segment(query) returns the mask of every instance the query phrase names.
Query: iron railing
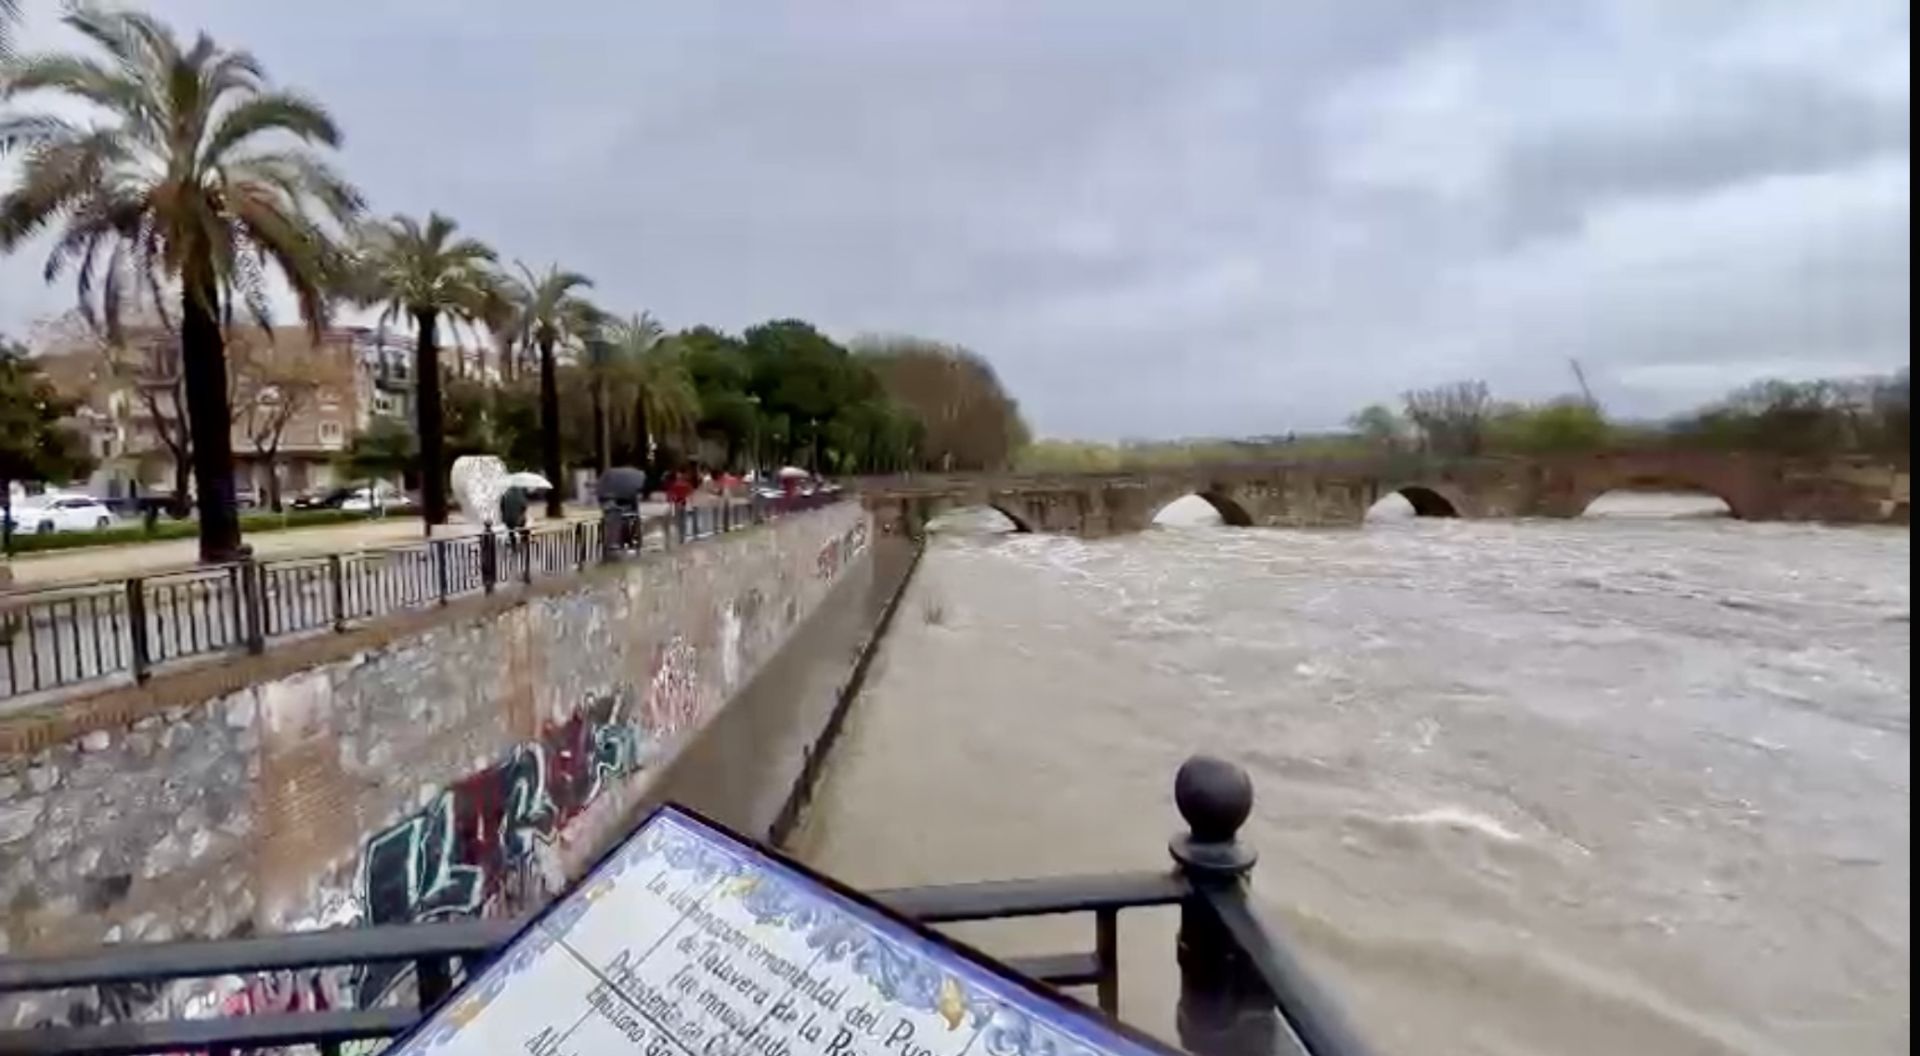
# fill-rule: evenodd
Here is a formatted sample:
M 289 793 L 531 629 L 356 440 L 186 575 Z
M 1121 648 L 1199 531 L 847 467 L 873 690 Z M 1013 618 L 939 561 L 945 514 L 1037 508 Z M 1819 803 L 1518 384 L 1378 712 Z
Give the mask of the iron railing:
M 240 562 L 0 594 L 0 703 L 73 687 L 146 680 L 157 670 L 176 662 L 238 652 L 262 652 L 270 641 L 317 633 L 342 632 L 377 619 L 507 587 L 579 574 L 590 566 L 644 550 L 666 549 L 836 501 L 836 495 L 793 496 L 688 507 L 654 516 L 610 511 L 600 520 L 580 520 L 513 531 L 500 530 L 351 552 Z
M 1176 951 L 1181 983 L 1175 1017 L 1182 1045 L 1200 1056 L 1263 1056 L 1299 1052 L 1312 1056 L 1368 1056 L 1371 1050 L 1250 902 L 1246 882 L 1255 855 L 1237 841 L 1237 831 L 1250 812 L 1253 791 L 1244 771 L 1220 760 L 1196 757 L 1181 768 L 1174 794 L 1189 831 L 1172 840 L 1173 870 L 905 888 L 873 892 L 873 898 L 910 918 L 931 924 L 1068 914 L 1093 916 L 1092 948 L 1005 961 L 1012 970 L 1060 988 L 1091 988 L 1097 1006 L 1111 1015 L 1119 1012 L 1119 913 L 1130 908 L 1179 906 L 1181 921 Z M 406 1030 L 518 932 L 519 920 L 477 921 L 351 928 L 234 940 L 117 945 L 82 954 L 39 958 L 0 958 L 0 995 L 41 994 L 94 986 L 103 1000 L 114 987 L 155 987 L 183 980 L 364 965 L 409 965 L 416 985 L 410 1003 L 372 1008 L 292 1011 L 228 1017 L 160 1019 L 0 1030 L 0 1056 L 147 1056 L 151 1054 L 284 1052 L 308 1045 L 324 1056 L 339 1056 L 351 1042 L 392 1037 Z

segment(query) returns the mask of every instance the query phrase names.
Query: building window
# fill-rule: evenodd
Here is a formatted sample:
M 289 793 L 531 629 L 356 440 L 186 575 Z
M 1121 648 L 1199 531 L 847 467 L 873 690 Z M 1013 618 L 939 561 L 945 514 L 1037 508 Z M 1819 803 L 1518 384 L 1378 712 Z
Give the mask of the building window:
M 319 438 L 322 445 L 331 447 L 340 446 L 343 442 L 344 435 L 341 423 L 330 420 L 325 420 L 319 423 Z

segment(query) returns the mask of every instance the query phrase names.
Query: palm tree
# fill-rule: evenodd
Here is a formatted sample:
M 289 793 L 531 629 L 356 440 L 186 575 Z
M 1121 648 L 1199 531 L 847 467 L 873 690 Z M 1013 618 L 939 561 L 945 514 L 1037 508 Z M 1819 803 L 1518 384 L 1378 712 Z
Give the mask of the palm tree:
M 0 60 L 4 60 L 11 55 L 11 27 L 18 20 L 19 9 L 17 0 L 0 0 Z
M 325 291 L 340 267 L 338 246 L 313 210 L 345 223 L 361 207 L 359 194 L 301 146 L 259 145 L 261 138 L 280 132 L 307 145 L 338 146 L 341 134 L 324 108 L 302 95 L 269 88 L 259 62 L 247 52 L 222 49 L 203 33 L 186 49 L 166 25 L 142 13 L 100 10 L 83 4 L 68 9 L 63 21 L 106 55 L 21 55 L 0 72 L 0 102 L 41 90 L 91 104 L 105 118 L 82 124 L 48 113 L 12 113 L 0 119 L 0 151 L 25 151 L 16 182 L 0 201 L 0 250 L 13 251 L 44 228 L 59 227 L 44 272 L 50 282 L 72 265 L 83 314 L 117 339 L 122 300 L 148 295 L 171 331 L 166 301 L 176 298 L 199 516 L 200 552 L 203 561 L 227 561 L 243 554 L 233 484 L 227 366 L 222 328 L 237 299 L 262 326 L 269 325 L 265 280 L 269 264 L 280 272 L 316 337 L 325 319 Z
M 692 432 L 699 420 L 700 408 L 697 390 L 677 345 L 661 341 L 662 327 L 650 314 L 644 313 L 613 325 L 612 332 L 616 370 L 633 396 L 633 422 L 637 446 L 643 460 L 648 460 L 653 434 L 678 437 Z
M 585 305 L 582 331 L 579 335 L 582 365 L 587 375 L 591 409 L 595 467 L 597 472 L 603 474 L 610 468 L 607 402 L 616 367 L 615 348 L 607 333 L 607 315 L 595 306 Z
M 555 348 L 561 341 L 585 337 L 598 313 L 571 291 L 592 287 L 592 281 L 579 273 L 561 271 L 556 264 L 540 277 L 521 264 L 524 281 L 518 295 L 521 301 L 521 328 L 539 350 L 541 435 L 544 474 L 554 486 L 548 493 L 547 516 L 557 518 L 563 515 L 562 469 Z
M 444 425 L 437 333 L 440 320 L 478 322 L 488 314 L 498 296 L 493 250 L 473 239 L 455 237 L 455 221 L 433 212 L 424 226 L 412 218 L 397 215 L 390 221 L 368 225 L 361 235 L 361 249 L 351 294 L 362 303 L 384 305 L 380 325 L 402 316 L 411 319 L 416 335 L 417 416 L 424 515 L 427 527 L 445 523 L 448 512 Z

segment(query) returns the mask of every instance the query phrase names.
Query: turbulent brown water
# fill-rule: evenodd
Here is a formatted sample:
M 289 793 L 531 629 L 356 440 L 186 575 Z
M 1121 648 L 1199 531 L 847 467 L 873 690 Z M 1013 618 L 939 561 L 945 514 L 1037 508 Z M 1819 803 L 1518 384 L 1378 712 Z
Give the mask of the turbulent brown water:
M 1275 920 L 1386 1053 L 1905 1053 L 1910 1047 L 1910 536 L 1903 531 L 1592 517 L 1572 522 L 1409 521 L 1347 532 L 1170 528 L 1094 543 L 1048 536 L 942 537 L 926 558 L 796 848 L 828 871 L 871 886 L 1160 866 L 1176 821 L 1168 789 L 1179 760 L 1201 749 L 1236 758 L 1253 773 L 1259 799 L 1245 835 L 1262 851 L 1255 889 Z M 1171 913 L 1122 917 L 1123 1015 L 1148 1029 L 1171 1035 Z M 995 953 L 1088 948 L 1090 925 L 1064 920 L 967 932 Z

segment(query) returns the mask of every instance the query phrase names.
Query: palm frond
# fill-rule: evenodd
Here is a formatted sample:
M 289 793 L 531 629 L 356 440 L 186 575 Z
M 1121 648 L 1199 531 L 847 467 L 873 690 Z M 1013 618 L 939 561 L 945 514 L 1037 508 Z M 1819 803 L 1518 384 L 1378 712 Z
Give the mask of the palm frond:
M 316 102 L 295 93 L 281 91 L 256 94 L 226 110 L 213 126 L 200 150 L 201 164 L 216 165 L 231 150 L 253 136 L 268 132 L 285 132 L 307 142 L 316 142 L 336 148 L 340 140 L 339 128 L 324 108 Z
M 308 144 L 337 145 L 340 131 L 322 106 L 299 93 L 270 89 L 258 58 L 198 34 L 186 48 L 163 22 L 140 12 L 109 9 L 81 0 L 69 6 L 63 21 L 93 45 L 93 54 L 32 56 L 10 63 L 0 78 L 0 101 L 40 91 L 89 102 L 104 113 L 97 127 L 85 127 L 50 115 L 9 113 L 0 118 L 0 150 L 22 153 L 18 179 L 0 198 L 0 249 L 12 249 L 40 229 L 59 227 L 44 270 L 50 281 L 72 269 L 78 295 L 92 318 L 114 327 L 122 299 L 150 295 L 164 315 L 167 297 L 191 296 L 222 301 L 205 307 L 226 319 L 241 309 L 265 324 L 266 267 L 281 272 L 311 326 L 325 317 L 325 298 L 347 270 L 335 236 L 321 221 L 348 222 L 362 206 L 359 193 L 328 166 L 302 149 L 247 150 L 257 136 L 280 131 Z
M 0 116 L 0 157 L 13 151 L 32 147 L 55 140 L 77 138 L 85 134 L 79 127 L 64 119 L 47 114 L 18 114 Z
M 107 168 L 118 158 L 121 147 L 112 133 L 96 132 L 78 138 L 50 140 L 29 151 L 21 167 L 17 187 L 0 200 L 0 250 L 10 250 L 101 188 Z
M 12 26 L 17 22 L 19 15 L 19 8 L 17 0 L 0 0 L 0 62 L 7 59 L 12 55 L 11 34 Z

